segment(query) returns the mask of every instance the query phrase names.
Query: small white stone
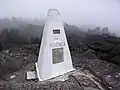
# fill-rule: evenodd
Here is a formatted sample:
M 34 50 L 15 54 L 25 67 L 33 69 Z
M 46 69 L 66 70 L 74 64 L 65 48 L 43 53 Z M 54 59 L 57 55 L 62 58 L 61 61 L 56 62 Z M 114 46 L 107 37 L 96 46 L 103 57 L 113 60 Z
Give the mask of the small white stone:
M 13 56 L 13 54 L 10 54 L 10 56 Z
M 9 50 L 6 50 L 6 53 L 9 53 Z
M 108 75 L 106 76 L 110 78 L 112 76 Z
M 15 78 L 17 76 L 15 75 L 11 75 L 10 78 L 11 79 Z
M 120 77 L 120 73 L 117 73 L 116 76 L 116 78 Z
M 112 89 L 112 87 L 109 87 L 109 89 Z

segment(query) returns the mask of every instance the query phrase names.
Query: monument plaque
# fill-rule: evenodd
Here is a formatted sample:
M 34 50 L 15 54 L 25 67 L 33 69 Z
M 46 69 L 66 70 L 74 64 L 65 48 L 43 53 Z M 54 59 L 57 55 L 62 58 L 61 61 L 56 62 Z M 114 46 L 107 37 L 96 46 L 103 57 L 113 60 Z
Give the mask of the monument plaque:
M 63 48 L 54 48 L 56 49 L 52 49 L 52 53 L 53 63 L 54 64 L 58 63 L 63 62 Z

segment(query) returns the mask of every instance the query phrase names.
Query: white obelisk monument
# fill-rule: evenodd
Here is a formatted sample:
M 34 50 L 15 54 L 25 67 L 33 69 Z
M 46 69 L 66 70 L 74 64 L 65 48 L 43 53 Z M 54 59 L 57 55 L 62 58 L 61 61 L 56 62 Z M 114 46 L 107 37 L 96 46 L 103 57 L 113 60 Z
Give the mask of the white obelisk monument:
M 62 21 L 61 18 L 59 11 L 55 9 L 50 9 L 47 16 L 45 23 L 42 39 L 40 49 L 38 58 L 38 62 L 36 64 L 37 74 L 39 81 L 47 80 L 58 76 L 74 70 L 73 67 L 72 63 L 71 56 L 67 41 L 66 36 L 64 29 L 64 26 Z

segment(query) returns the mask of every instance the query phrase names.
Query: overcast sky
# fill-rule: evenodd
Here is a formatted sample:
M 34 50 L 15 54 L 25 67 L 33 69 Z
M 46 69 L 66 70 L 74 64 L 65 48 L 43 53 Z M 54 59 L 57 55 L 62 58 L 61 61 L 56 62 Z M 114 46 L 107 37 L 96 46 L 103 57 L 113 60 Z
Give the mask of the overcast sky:
M 14 16 L 17 17 L 32 18 L 36 18 L 34 17 L 41 18 L 45 18 L 46 15 L 49 9 L 52 8 L 59 9 L 59 10 L 64 21 L 72 24 L 83 25 L 93 25 L 104 26 L 108 26 L 114 28 L 120 28 L 120 0 L 0 0 L 0 18 L 6 17 L 10 17 Z

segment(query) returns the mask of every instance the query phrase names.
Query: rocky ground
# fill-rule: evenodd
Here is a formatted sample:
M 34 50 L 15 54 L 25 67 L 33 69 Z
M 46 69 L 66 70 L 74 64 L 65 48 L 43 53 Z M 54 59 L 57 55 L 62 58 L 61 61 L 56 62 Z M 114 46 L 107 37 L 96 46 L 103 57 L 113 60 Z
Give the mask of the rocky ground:
M 13 48 L 1 51 L 0 54 L 0 71 L 1 75 L 0 82 L 0 90 L 120 90 L 120 67 L 112 63 L 109 63 L 105 61 L 98 59 L 95 54 L 95 51 L 91 49 L 86 48 L 87 46 L 81 48 L 75 49 L 71 51 L 72 56 L 73 64 L 77 71 L 84 74 L 72 76 L 70 75 L 68 80 L 63 82 L 59 81 L 60 82 L 38 82 L 38 80 L 27 80 L 26 77 L 26 72 L 30 70 L 30 71 L 35 70 L 35 68 L 34 64 L 37 60 L 38 46 L 37 44 L 32 44 L 34 45 L 25 45 L 18 47 Z M 80 51 L 81 49 L 81 53 Z
M 28 40 L 27 42 L 16 36 L 20 36 L 15 33 L 15 37 L 12 32 L 5 31 L 4 34 L 1 34 L 4 39 L 0 43 L 0 90 L 120 90 L 120 38 L 118 37 L 106 34 L 101 34 L 100 28 L 97 28 L 92 31 L 90 29 L 88 33 L 87 33 L 80 30 L 74 26 L 69 26 L 68 24 L 65 28 L 69 46 L 71 53 L 74 67 L 80 74 L 73 75 L 69 75 L 69 79 L 63 82 L 62 81 L 56 82 L 51 82 L 47 81 L 43 82 L 38 82 L 38 79 L 34 80 L 27 80 L 26 77 L 26 72 L 28 71 L 32 71 L 36 70 L 35 67 L 35 62 L 37 61 L 39 48 L 40 44 L 38 45 L 41 39 L 37 38 L 34 40 Z M 9 37 L 12 36 L 12 39 Z

